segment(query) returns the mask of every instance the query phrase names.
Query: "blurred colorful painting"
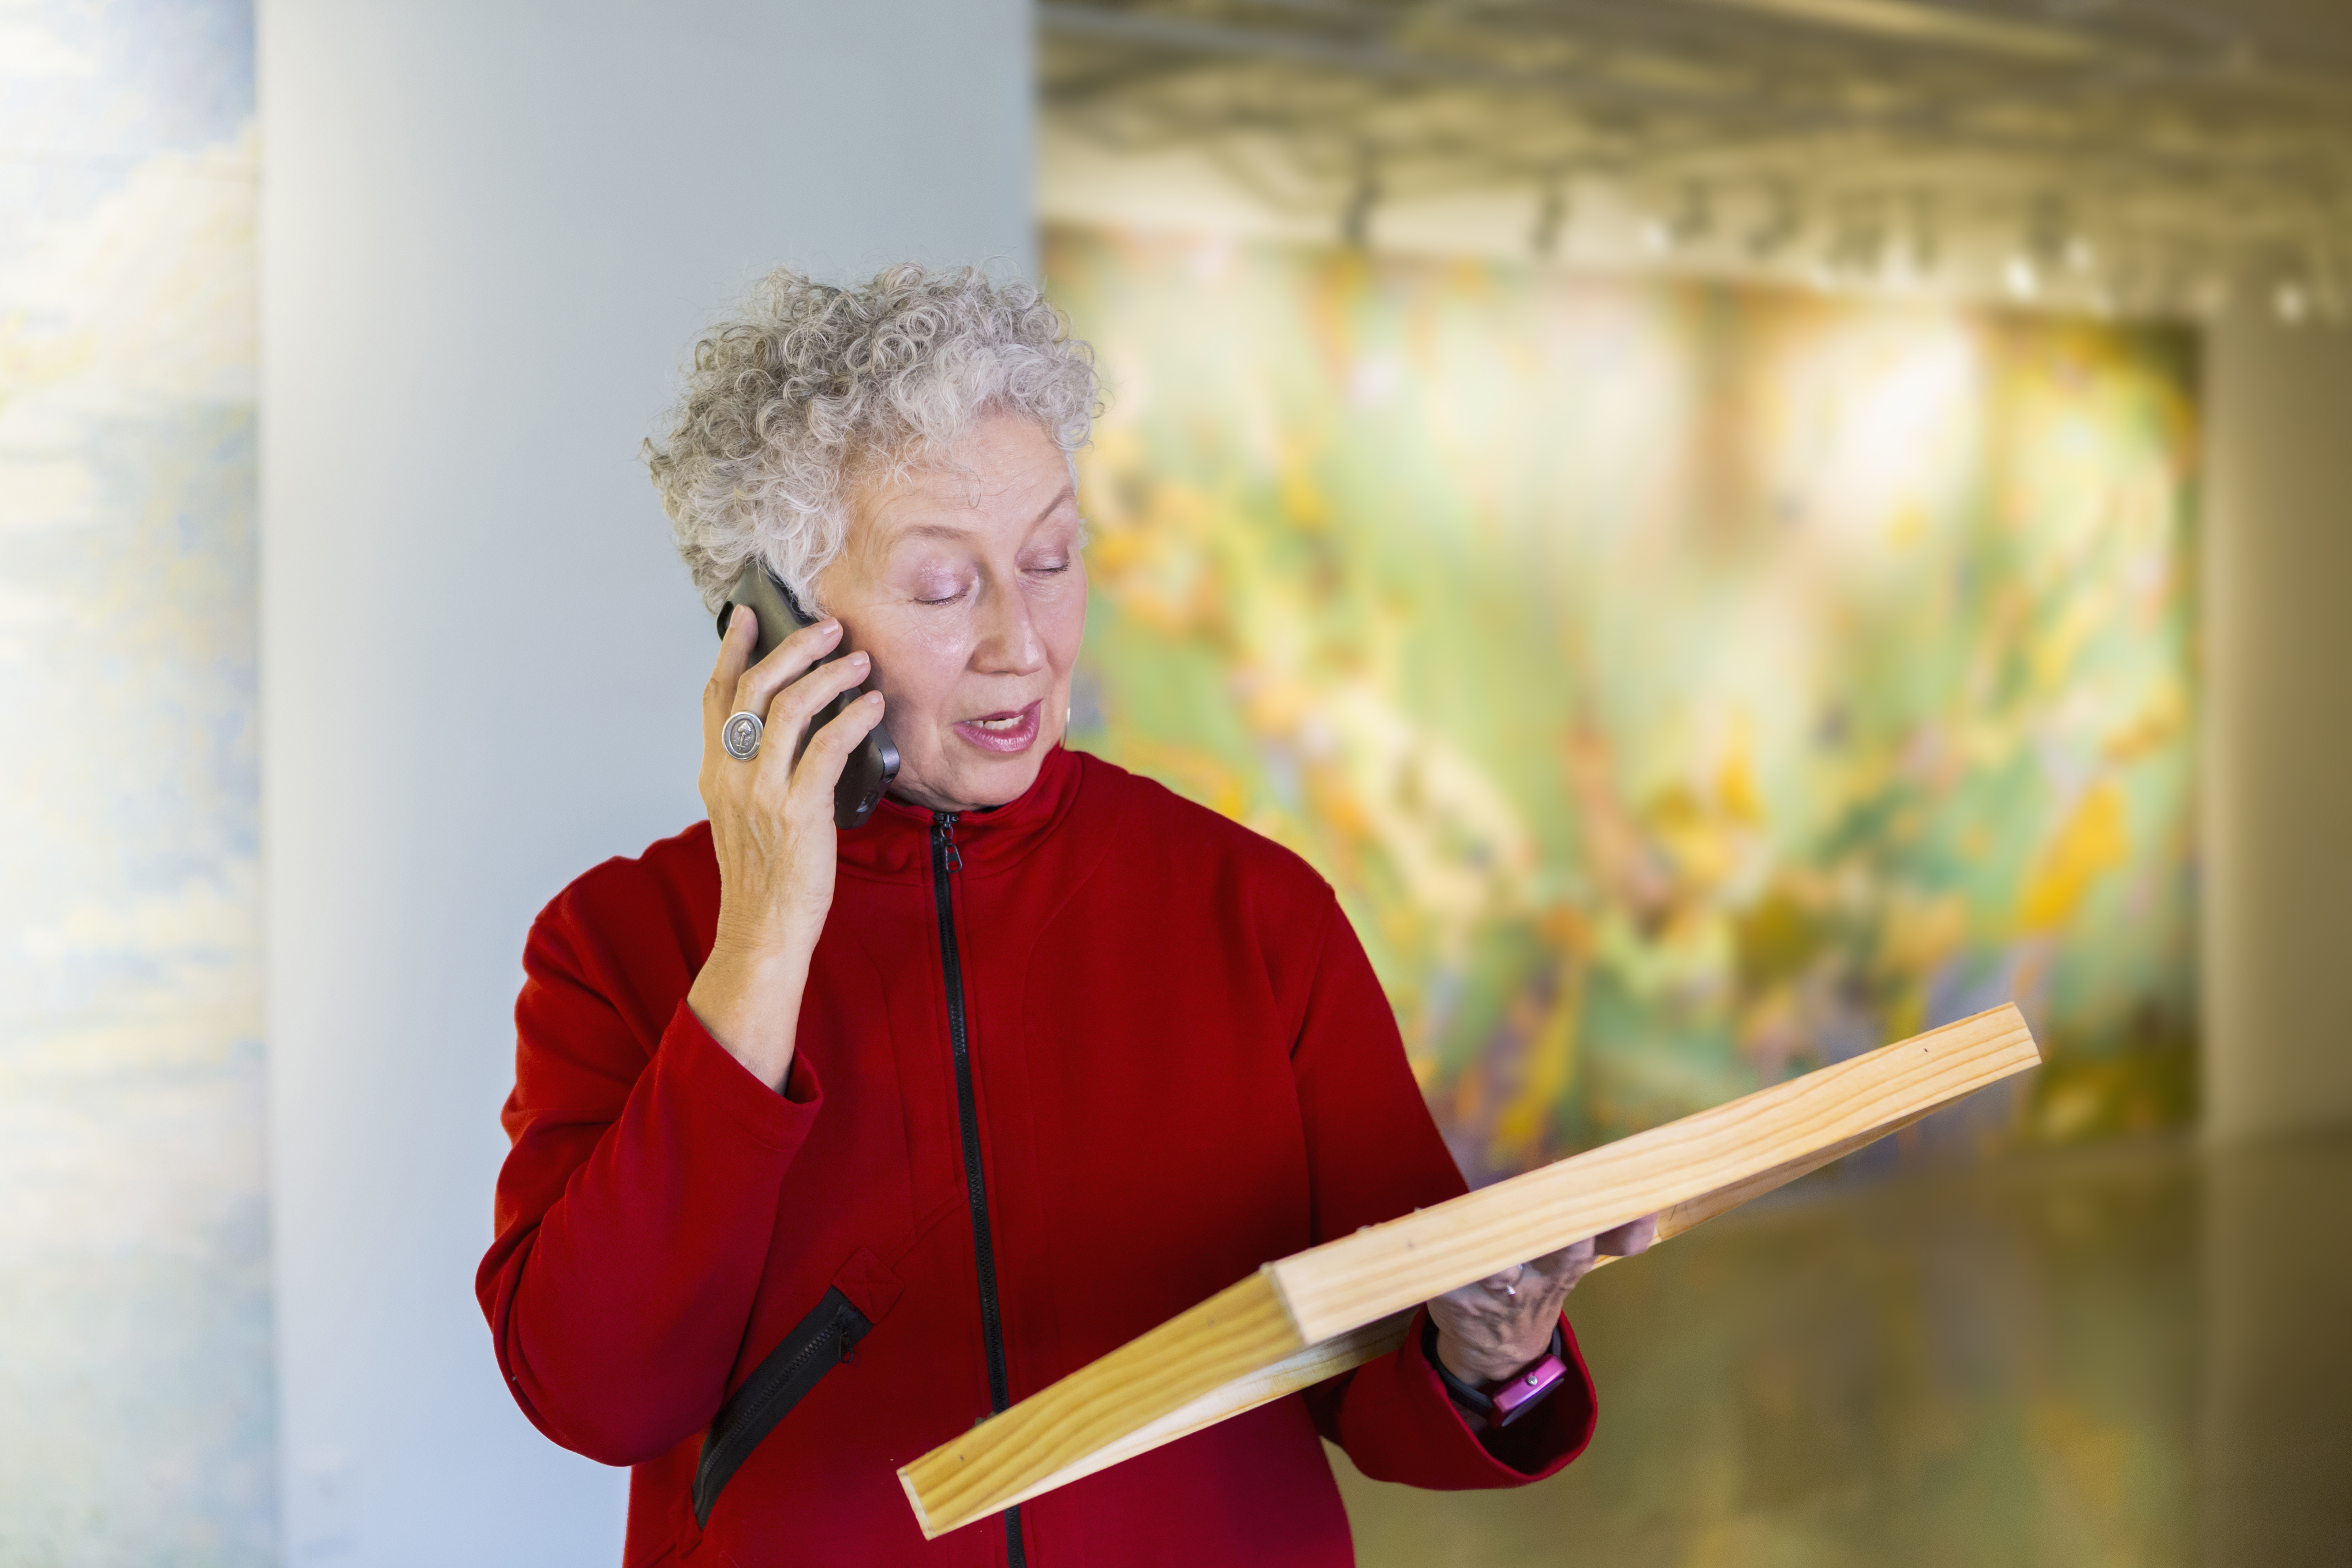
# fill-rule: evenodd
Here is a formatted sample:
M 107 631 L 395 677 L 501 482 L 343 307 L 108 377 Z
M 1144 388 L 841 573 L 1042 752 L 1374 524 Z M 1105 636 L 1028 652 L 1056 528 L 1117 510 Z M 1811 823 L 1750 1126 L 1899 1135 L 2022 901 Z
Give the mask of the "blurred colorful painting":
M 1298 850 L 1335 884 L 1392 998 L 1416 1073 L 1473 1181 L 1509 1173 L 2011 998 L 2027 1009 L 2051 1062 L 2007 1100 L 1990 1096 L 1906 1137 L 1954 1147 L 2075 1139 L 2184 1122 L 2194 1111 L 2193 571 L 2196 340 L 2184 331 L 1184 238 L 1056 228 L 1045 238 L 1050 290 L 1101 355 L 1110 403 L 1082 469 L 1095 598 L 1073 742 L 1155 776 Z
M 0 1563 L 19 1568 L 259 1564 L 278 1562 L 268 1209 L 264 1166 L 257 733 L 255 97 L 253 18 L 247 0 L 29 0 L 0 17 Z

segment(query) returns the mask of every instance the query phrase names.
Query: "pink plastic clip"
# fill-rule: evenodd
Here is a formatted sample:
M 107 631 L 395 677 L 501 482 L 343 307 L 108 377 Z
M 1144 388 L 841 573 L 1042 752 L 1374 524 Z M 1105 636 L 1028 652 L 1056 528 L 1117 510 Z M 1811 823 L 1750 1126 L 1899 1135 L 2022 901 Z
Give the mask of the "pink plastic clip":
M 1560 1356 L 1548 1353 L 1543 1359 L 1500 1387 L 1492 1390 L 1489 1394 L 1494 1408 L 1493 1424 L 1497 1426 L 1507 1426 L 1545 1395 L 1566 1375 L 1567 1368 Z

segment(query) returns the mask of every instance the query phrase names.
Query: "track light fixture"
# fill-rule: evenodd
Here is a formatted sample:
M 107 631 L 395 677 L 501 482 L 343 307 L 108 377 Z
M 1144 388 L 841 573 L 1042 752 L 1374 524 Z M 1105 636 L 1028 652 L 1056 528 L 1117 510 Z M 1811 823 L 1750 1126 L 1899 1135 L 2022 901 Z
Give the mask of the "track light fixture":
M 1558 252 L 1569 217 L 1570 208 L 1566 180 L 1556 173 L 1545 181 L 1540 190 L 1536 216 L 1529 237 L 1530 250 L 1538 260 L 1549 260 Z
M 1381 196 L 1377 153 L 1367 144 L 1358 150 L 1356 180 L 1342 215 L 1339 227 L 1341 243 L 1350 249 L 1362 250 L 1369 247 L 1371 216 Z

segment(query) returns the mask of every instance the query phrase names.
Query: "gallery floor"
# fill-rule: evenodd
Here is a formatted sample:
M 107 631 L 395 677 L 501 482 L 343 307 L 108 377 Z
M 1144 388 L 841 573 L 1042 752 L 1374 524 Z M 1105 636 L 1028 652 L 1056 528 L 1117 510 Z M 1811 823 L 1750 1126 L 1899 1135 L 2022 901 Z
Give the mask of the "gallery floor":
M 2352 1563 L 2352 1134 L 2200 1156 L 2184 1144 L 2143 1145 L 2034 1159 L 1983 1173 L 1827 1184 L 1702 1230 L 1590 1279 L 1570 1301 L 1602 1406 L 1596 1441 L 1579 1463 L 1548 1483 L 1509 1493 L 1421 1494 L 1366 1480 L 1333 1450 L 1364 1568 L 1603 1563 L 1611 1568 L 1941 1568 L 2032 1564 L 2294 1568 Z

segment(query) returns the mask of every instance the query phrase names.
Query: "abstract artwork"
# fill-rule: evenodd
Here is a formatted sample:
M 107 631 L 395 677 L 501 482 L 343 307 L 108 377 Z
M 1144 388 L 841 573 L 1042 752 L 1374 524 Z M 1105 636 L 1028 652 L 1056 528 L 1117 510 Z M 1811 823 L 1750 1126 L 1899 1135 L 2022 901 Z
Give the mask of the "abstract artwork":
M 238 3 L 33 0 L 0 16 L 0 1561 L 17 1568 L 248 1564 L 276 1562 L 275 1426 L 262 1095 L 256 722 L 255 216 L 257 174 L 250 6 Z
M 1109 407 L 1081 468 L 1094 597 L 1073 742 L 1153 776 L 1294 847 L 1335 885 L 1392 1000 L 1413 1067 L 1465 1172 L 1488 1181 L 2007 1000 L 2024 1007 L 2051 1058 L 2028 1086 L 1904 1135 L 1909 1149 L 2068 1141 L 2185 1122 L 2194 1111 L 2193 592 L 2196 341 L 2189 331 L 1650 279 L 1061 227 L 1045 233 L 1048 289 L 1101 354 Z

